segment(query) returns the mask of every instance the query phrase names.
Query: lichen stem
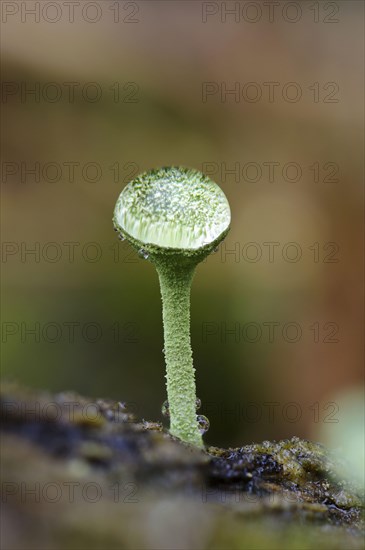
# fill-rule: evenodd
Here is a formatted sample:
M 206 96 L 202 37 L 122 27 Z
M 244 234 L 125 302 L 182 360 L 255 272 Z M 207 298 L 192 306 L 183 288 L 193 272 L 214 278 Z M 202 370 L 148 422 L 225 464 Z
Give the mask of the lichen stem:
M 195 370 L 193 366 L 192 352 L 190 340 L 190 289 L 196 266 L 196 262 L 192 262 L 181 265 L 179 261 L 174 262 L 171 257 L 167 258 L 160 255 L 152 261 L 156 267 L 159 278 L 163 309 L 164 345 L 166 368 L 167 391 L 170 416 L 170 433 L 184 441 L 199 447 L 203 447 L 202 435 L 199 431 L 196 412 L 196 397 Z

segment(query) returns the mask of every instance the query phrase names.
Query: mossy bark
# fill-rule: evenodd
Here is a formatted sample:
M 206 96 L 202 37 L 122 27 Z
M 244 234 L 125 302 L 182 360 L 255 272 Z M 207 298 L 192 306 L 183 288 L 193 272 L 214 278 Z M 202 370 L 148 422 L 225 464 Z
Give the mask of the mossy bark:
M 233 449 L 208 448 L 201 451 L 174 438 L 156 422 L 137 421 L 123 403 L 102 399 L 89 399 L 73 393 L 47 394 L 3 384 L 1 391 L 2 545 L 3 549 L 92 550 L 150 550 L 166 548 L 178 550 L 215 550 L 226 548 L 233 550 L 338 550 L 363 548 L 363 496 L 360 490 L 347 481 L 341 473 L 343 466 L 335 455 L 320 445 L 294 437 L 290 440 L 258 443 Z

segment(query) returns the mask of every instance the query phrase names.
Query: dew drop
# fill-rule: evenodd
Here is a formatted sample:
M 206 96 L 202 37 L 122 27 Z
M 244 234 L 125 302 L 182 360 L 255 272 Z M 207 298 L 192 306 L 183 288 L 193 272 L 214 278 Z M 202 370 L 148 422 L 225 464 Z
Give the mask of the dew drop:
M 201 400 L 198 398 L 196 398 L 196 410 L 199 410 L 201 407 Z
M 198 428 L 201 435 L 203 435 L 209 430 L 210 424 L 209 420 L 206 416 L 202 415 L 198 415 L 197 418 L 198 424 Z
M 163 403 L 161 411 L 163 416 L 168 417 L 170 416 L 169 404 L 167 400 Z
M 153 422 L 147 421 L 143 419 L 142 422 L 144 428 L 148 430 L 155 430 L 160 431 L 162 428 L 162 424 L 159 422 Z
M 125 241 L 126 240 L 124 236 L 121 234 L 119 234 L 118 237 L 121 241 Z
M 219 247 L 218 246 L 213 249 L 213 253 L 217 253 L 219 251 Z
M 138 254 L 146 260 L 148 259 L 149 255 L 147 251 L 142 248 L 138 252 Z

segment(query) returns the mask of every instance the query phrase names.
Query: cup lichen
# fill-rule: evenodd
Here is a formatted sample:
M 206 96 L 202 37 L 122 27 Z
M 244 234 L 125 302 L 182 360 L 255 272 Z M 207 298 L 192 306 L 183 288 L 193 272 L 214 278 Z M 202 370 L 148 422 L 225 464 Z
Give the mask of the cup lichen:
M 202 447 L 203 444 L 196 413 L 196 396 L 195 377 L 190 340 L 190 289 L 196 266 L 214 250 L 228 233 L 231 218 L 229 204 L 222 190 L 206 176 L 197 170 L 181 167 L 164 167 L 141 174 L 124 188 L 116 203 L 113 220 L 114 226 L 122 238 L 127 239 L 140 254 L 154 264 L 159 277 L 163 308 L 164 348 L 170 420 L 170 433 L 186 442 Z

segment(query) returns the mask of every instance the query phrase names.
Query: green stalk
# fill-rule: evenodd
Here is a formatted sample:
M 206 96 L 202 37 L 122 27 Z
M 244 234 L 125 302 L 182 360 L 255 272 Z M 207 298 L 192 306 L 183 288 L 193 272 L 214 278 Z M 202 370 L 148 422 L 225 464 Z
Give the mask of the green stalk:
M 203 447 L 202 435 L 199 431 L 196 410 L 196 397 L 195 370 L 193 366 L 192 352 L 190 340 L 190 295 L 191 285 L 195 270 L 196 262 L 188 262 L 175 261 L 171 257 L 164 257 L 162 254 L 152 260 L 156 267 L 159 278 L 163 309 L 164 345 L 166 368 L 167 389 L 170 417 L 170 434 L 199 447 Z

